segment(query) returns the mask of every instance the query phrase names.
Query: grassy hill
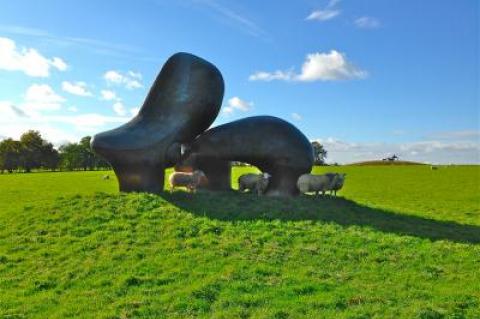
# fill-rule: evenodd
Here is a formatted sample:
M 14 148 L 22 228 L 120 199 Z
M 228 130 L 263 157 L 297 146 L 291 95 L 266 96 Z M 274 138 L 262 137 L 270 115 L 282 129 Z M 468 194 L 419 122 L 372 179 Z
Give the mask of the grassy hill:
M 478 166 L 450 167 L 433 171 L 427 166 L 373 167 L 317 167 L 316 172 L 335 171 L 347 172 L 347 181 L 340 198 L 315 198 L 310 196 L 288 199 L 261 198 L 248 194 L 226 193 L 221 194 L 176 192 L 159 196 L 144 194 L 117 194 L 115 179 L 103 180 L 104 172 L 43 173 L 0 176 L 0 317 L 13 318 L 369 318 L 480 318 L 480 170 Z M 234 177 L 254 168 L 235 168 Z
M 400 160 L 392 161 L 374 160 L 370 160 L 372 161 L 365 161 L 353 163 L 352 163 L 348 165 L 363 166 L 387 166 L 406 165 L 426 165 L 428 164 L 417 162 Z

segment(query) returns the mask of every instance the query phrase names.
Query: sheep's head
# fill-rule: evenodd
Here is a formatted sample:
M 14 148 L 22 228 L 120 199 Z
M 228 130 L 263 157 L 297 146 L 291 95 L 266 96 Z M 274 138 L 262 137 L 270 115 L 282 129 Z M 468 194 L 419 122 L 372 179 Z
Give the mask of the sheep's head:
M 346 173 L 341 173 L 343 174 L 337 174 L 336 176 L 336 180 L 339 185 L 343 185 L 346 175 Z

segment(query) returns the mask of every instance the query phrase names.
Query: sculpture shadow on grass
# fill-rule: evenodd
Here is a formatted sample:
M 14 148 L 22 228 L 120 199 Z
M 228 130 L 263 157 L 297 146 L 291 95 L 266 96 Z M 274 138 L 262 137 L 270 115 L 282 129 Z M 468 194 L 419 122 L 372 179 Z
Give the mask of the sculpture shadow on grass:
M 305 195 L 297 198 L 276 198 L 258 197 L 249 193 L 241 194 L 232 191 L 218 194 L 214 194 L 207 192 L 198 193 L 193 195 L 185 192 L 163 193 L 161 196 L 170 203 L 197 216 L 203 216 L 214 219 L 225 221 L 268 220 L 295 221 L 309 221 L 332 222 L 344 226 L 357 226 L 368 227 L 381 232 L 412 236 L 427 239 L 434 241 L 441 240 L 446 240 L 459 243 L 465 243 L 480 244 L 480 226 L 459 224 L 454 222 L 439 221 L 416 216 L 397 213 L 391 211 L 365 206 L 350 200 L 339 197 L 317 197 Z

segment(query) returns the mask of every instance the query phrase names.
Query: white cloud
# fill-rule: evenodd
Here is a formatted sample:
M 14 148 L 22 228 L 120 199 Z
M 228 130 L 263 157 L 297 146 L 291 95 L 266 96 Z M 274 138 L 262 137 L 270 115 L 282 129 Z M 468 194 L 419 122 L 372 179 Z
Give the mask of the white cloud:
M 40 54 L 38 51 L 32 48 L 17 48 L 15 42 L 8 38 L 0 37 L 0 70 L 15 71 L 20 71 L 31 77 L 48 77 L 50 73 L 50 68 L 52 67 L 62 71 L 66 70 L 67 65 L 61 58 L 55 57 L 53 59 L 49 59 Z
M 109 101 L 114 100 L 119 100 L 119 98 L 117 97 L 115 92 L 110 90 L 101 90 L 101 95 L 103 100 Z
M 365 16 L 357 18 L 355 21 L 354 20 L 356 26 L 360 28 L 369 29 L 374 29 L 380 27 L 380 22 L 377 18 Z
M 255 81 L 269 81 L 273 80 L 296 81 L 306 82 L 321 81 L 350 80 L 348 79 L 363 79 L 369 74 L 365 71 L 358 68 L 346 59 L 346 55 L 335 50 L 332 50 L 328 53 L 322 53 L 320 52 L 308 54 L 305 61 L 302 66 L 302 70 L 300 74 L 296 74 L 292 71 L 257 72 L 250 76 L 248 80 Z
M 129 71 L 125 74 L 120 73 L 122 72 L 111 70 L 104 73 L 104 79 L 106 80 L 107 84 L 122 85 L 128 89 L 142 88 L 143 86 L 139 81 L 142 77 L 140 73 L 132 72 L 134 71 Z
M 27 90 L 25 94 L 25 103 L 21 105 L 22 110 L 28 113 L 43 111 L 51 111 L 60 109 L 63 102 L 65 102 L 65 99 L 54 92 L 54 91 L 49 85 L 45 84 L 32 84 Z
M 379 160 L 391 155 L 396 154 L 403 160 L 442 164 L 455 163 L 462 164 L 473 163 L 480 164 L 480 141 L 467 141 L 461 140 L 451 141 L 425 140 L 400 143 L 370 142 L 349 142 L 330 137 L 325 139 L 317 139 L 325 148 L 328 152 L 328 162 L 350 163 L 369 160 Z
M 339 0 L 330 0 L 325 9 L 316 10 L 310 13 L 311 14 L 306 17 L 306 20 L 310 20 L 325 21 L 332 19 L 338 16 L 341 12 L 340 10 L 335 8 L 336 4 L 340 2 Z
M 88 91 L 87 86 L 85 82 L 76 82 L 74 83 L 66 81 L 62 81 L 62 89 L 67 92 L 74 95 L 83 96 L 87 97 L 88 96 L 92 96 L 92 93 Z
M 132 108 L 129 110 L 131 115 L 134 116 L 136 116 L 140 110 L 140 107 L 136 107 Z
M 73 112 L 78 112 L 78 108 L 74 106 L 71 106 L 67 108 L 68 111 Z
M 116 114 L 120 116 L 125 116 L 127 112 L 126 111 L 125 107 L 122 102 L 117 102 L 113 104 L 113 109 Z
M 295 112 L 293 113 L 291 113 L 291 117 L 295 120 L 298 121 L 302 120 L 302 116 L 299 114 Z
M 28 116 L 22 115 L 15 111 L 15 106 L 10 101 L 0 101 L 0 136 L 9 137 L 17 139 L 26 131 L 32 129 L 40 131 L 43 137 L 51 141 L 56 145 L 60 145 L 63 142 L 67 141 L 72 142 L 77 141 L 86 134 L 93 134 L 99 131 L 107 129 L 112 125 L 117 125 L 129 121 L 128 117 L 108 116 L 94 113 L 74 115 L 43 115 L 39 113 L 34 113 Z M 67 124 L 69 129 L 64 129 L 58 126 L 58 124 Z
M 128 75 L 133 78 L 136 78 L 140 80 L 142 79 L 142 77 L 141 73 L 132 71 L 128 71 Z
M 56 68 L 61 71 L 65 71 L 68 67 L 65 61 L 58 57 L 54 57 L 52 61 L 51 60 L 51 65 L 55 67 Z
M 294 78 L 295 77 L 293 71 L 284 71 L 276 70 L 278 71 L 270 72 L 265 72 L 263 71 L 257 72 L 249 76 L 249 80 L 252 81 L 264 81 L 281 80 L 288 81 Z
M 340 14 L 340 11 L 338 10 L 332 10 L 326 9 L 328 10 L 319 10 L 313 11 L 310 15 L 306 17 L 306 20 L 311 20 L 326 21 L 334 18 Z
M 237 110 L 243 112 L 247 112 L 251 110 L 254 104 L 253 102 L 248 102 L 238 97 L 233 97 L 228 100 L 228 101 L 226 106 L 224 107 L 222 112 L 227 115 L 231 115 L 232 114 Z
M 480 139 L 480 130 L 461 130 L 459 131 L 444 131 L 431 133 L 427 135 L 428 138 L 439 139 L 443 139 L 441 140 L 448 139 Z

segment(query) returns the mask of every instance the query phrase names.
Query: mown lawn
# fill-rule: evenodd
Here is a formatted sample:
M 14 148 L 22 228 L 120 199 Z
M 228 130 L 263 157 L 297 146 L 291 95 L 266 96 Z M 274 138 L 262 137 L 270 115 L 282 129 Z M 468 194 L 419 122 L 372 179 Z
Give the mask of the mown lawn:
M 349 318 L 480 318 L 480 166 L 443 167 L 433 172 L 428 166 L 368 167 L 316 167 L 317 172 L 336 171 L 347 172 L 347 182 L 339 198 L 317 198 L 306 196 L 290 199 L 261 198 L 248 194 L 226 193 L 220 194 L 176 192 L 159 196 L 144 194 L 117 194 L 117 184 L 111 172 L 36 173 L 32 174 L 0 175 L 0 317 L 11 318 Z M 234 180 L 240 174 L 253 168 L 234 169 Z M 112 176 L 110 180 L 101 179 L 106 174 Z

